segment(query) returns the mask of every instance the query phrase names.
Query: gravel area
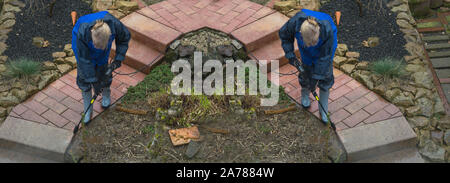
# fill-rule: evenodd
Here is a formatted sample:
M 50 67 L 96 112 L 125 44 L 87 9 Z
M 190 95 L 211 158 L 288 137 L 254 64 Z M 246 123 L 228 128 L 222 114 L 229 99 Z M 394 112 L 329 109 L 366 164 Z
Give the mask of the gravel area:
M 36 61 L 45 61 L 52 60 L 52 53 L 63 50 L 65 44 L 71 43 L 72 36 L 71 35 L 72 27 L 71 11 L 76 11 L 80 17 L 93 12 L 89 4 L 81 0 L 57 0 L 56 4 L 55 4 L 52 17 L 48 17 L 48 7 L 43 7 L 33 13 L 29 12 L 29 4 L 20 12 L 16 14 L 16 23 L 13 28 L 13 30 L 8 35 L 8 39 L 6 43 L 8 47 L 4 54 L 8 56 L 11 59 L 23 57 L 31 58 Z M 50 46 L 46 48 L 38 48 L 32 45 L 32 37 L 42 37 L 50 42 Z M 42 0 L 46 6 L 51 0 Z M 24 2 L 26 1 L 22 0 L 20 1 Z
M 321 6 L 320 11 L 324 12 L 335 17 L 335 11 L 341 11 L 342 16 L 338 28 L 338 42 L 347 44 L 350 51 L 355 51 L 361 54 L 360 60 L 373 61 L 387 57 L 390 57 L 400 59 L 408 52 L 402 47 L 406 44 L 406 40 L 403 38 L 404 34 L 400 31 L 398 26 L 396 23 L 396 13 L 391 12 L 383 1 L 382 5 L 376 3 L 380 0 L 374 0 L 362 1 L 364 7 L 363 11 L 364 15 L 360 18 L 359 13 L 359 8 L 355 0 L 333 0 Z M 366 48 L 361 43 L 369 37 L 380 37 L 380 43 L 378 46 L 371 48 Z

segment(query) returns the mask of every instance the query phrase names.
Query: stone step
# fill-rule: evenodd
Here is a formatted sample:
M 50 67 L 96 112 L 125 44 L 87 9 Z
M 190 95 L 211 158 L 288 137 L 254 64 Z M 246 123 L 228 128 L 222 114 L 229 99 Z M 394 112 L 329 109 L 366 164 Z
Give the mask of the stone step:
M 182 34 L 180 32 L 160 23 L 142 15 L 138 13 L 133 13 L 120 20 L 129 30 L 132 36 L 132 39 L 137 40 L 160 52 L 165 52 L 169 44 Z
M 57 163 L 56 161 L 50 160 L 35 156 L 33 156 L 26 154 L 14 151 L 12 151 L 0 148 L 0 163 Z
M 450 69 L 435 69 L 436 74 L 438 78 L 450 78 Z
M 450 58 L 433 58 L 429 60 L 432 62 L 433 68 L 450 68 Z
M 124 64 L 128 65 L 133 68 L 137 70 L 145 69 L 141 71 L 142 72 L 148 74 L 154 65 L 154 64 L 158 62 L 162 59 L 164 55 L 158 51 L 154 49 L 149 47 L 148 45 L 134 39 L 132 39 L 129 43 L 129 47 L 127 51 L 125 61 L 124 59 Z M 113 58 L 115 54 L 115 44 L 113 44 L 111 54 Z M 148 66 L 148 65 L 152 65 L 153 66 Z
M 430 58 L 437 58 L 446 57 L 450 57 L 450 51 L 444 51 L 440 52 L 429 52 L 428 54 Z
M 358 161 L 356 162 L 359 163 L 426 163 L 426 161 L 422 158 L 417 149 L 418 148 L 407 148 L 409 149 L 405 149 L 398 151 L 389 153 L 379 156 L 371 158 Z
M 444 94 L 446 98 L 448 103 L 450 103 L 450 84 L 441 84 L 441 86 L 444 92 Z
M 267 73 L 271 71 L 271 63 L 274 59 L 279 61 L 279 67 L 281 67 L 286 64 L 288 64 L 288 60 L 285 57 L 285 53 L 281 46 L 281 41 L 282 40 L 278 39 L 276 40 L 271 42 L 263 46 L 256 50 L 255 50 L 249 54 L 250 58 L 254 59 L 255 60 L 266 60 L 267 69 Z M 300 56 L 299 50 L 297 44 L 294 44 L 295 50 L 297 57 L 301 57 Z
M 353 128 L 342 130 L 337 132 L 347 152 L 348 162 L 355 162 L 372 157 L 374 157 L 401 150 L 403 149 L 415 147 L 417 140 L 416 135 L 404 117 L 401 117 L 390 119 Z
M 64 154 L 72 139 L 73 135 L 72 131 L 53 127 L 12 117 L 8 117 L 3 123 L 0 129 L 0 148 L 6 149 L 10 151 L 15 151 L 59 162 L 64 162 Z
M 230 33 L 231 35 L 240 41 L 246 46 L 247 52 L 251 52 L 266 45 L 266 44 L 270 43 L 275 40 L 279 39 L 278 32 L 281 27 L 290 19 L 280 13 L 275 12 L 255 22 L 251 23 L 236 30 Z
M 435 35 L 431 36 L 425 36 L 421 39 L 426 42 L 438 41 L 442 41 L 449 40 L 450 38 L 448 35 Z
M 443 49 L 450 48 L 450 43 L 440 43 L 436 44 L 429 44 L 425 45 L 425 48 L 428 50 Z

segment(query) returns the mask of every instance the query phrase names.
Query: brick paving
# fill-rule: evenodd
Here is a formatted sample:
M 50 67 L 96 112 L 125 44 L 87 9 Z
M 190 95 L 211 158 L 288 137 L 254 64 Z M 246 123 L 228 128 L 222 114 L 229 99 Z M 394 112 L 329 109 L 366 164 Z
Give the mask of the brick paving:
M 39 92 L 34 95 L 24 102 L 14 107 L 10 115 L 11 116 L 24 119 L 30 121 L 39 123 L 72 131 L 76 124 L 80 121 L 83 110 L 81 92 L 77 86 L 73 81 L 76 81 L 76 69 L 57 80 Z M 122 76 L 121 79 L 114 79 L 114 84 L 112 87 L 112 102 L 115 102 L 126 93 L 126 88 L 127 88 L 138 83 L 144 79 L 145 74 L 139 73 L 132 76 Z M 116 72 L 128 73 L 135 70 L 126 65 L 122 65 Z M 94 106 L 95 111 L 93 117 L 97 116 L 102 110 L 98 99 Z M 118 90 L 117 87 L 123 87 L 124 90 Z
M 335 83 L 330 91 L 329 109 L 331 121 L 335 123 L 337 130 L 343 130 L 381 121 L 394 118 L 402 115 L 399 109 L 395 105 L 391 104 L 350 77 L 338 70 L 334 68 Z M 298 102 L 300 102 L 300 93 L 301 87 L 298 83 L 297 79 L 293 79 L 292 75 L 286 76 L 279 76 L 279 83 L 285 88 L 285 92 L 293 99 Z M 285 73 L 295 72 L 296 70 L 293 66 L 286 64 L 274 72 Z M 313 100 L 311 106 L 308 110 L 318 117 L 319 116 L 318 109 L 318 103 Z M 269 80 L 272 73 L 268 73 Z M 309 98 L 313 99 L 312 94 Z

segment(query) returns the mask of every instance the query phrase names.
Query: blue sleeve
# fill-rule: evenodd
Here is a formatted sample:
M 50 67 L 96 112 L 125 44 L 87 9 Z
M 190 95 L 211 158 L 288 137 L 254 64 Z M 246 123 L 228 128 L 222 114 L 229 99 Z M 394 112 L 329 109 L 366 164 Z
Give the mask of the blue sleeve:
M 81 24 L 78 30 L 76 43 L 77 49 L 75 50 L 78 56 L 78 60 L 77 67 L 79 68 L 78 73 L 87 83 L 97 82 L 97 78 L 95 74 L 95 67 L 94 63 L 91 62 L 89 58 L 89 52 L 88 41 L 86 33 L 87 28 L 87 24 Z
M 294 18 L 289 19 L 289 21 L 284 24 L 279 31 L 279 36 L 281 40 L 282 44 L 282 47 L 285 53 L 285 56 L 289 61 L 291 65 L 294 65 L 295 64 L 290 61 L 294 58 L 296 58 L 294 51 L 294 47 L 295 35 L 296 29 L 295 31 L 297 16 L 292 17 Z
M 115 60 L 122 61 L 125 59 L 125 56 L 128 49 L 128 44 L 131 38 L 130 32 L 128 30 L 119 20 L 114 18 L 113 23 L 116 30 L 116 35 L 115 39 L 116 45 L 116 53 Z
M 334 54 L 334 51 L 337 44 L 335 36 L 335 31 L 337 30 L 333 30 L 332 27 L 328 21 L 327 20 L 323 27 L 325 30 L 321 30 L 321 34 L 325 34 L 323 36 L 323 40 L 324 40 L 320 49 L 319 55 L 317 63 L 318 65 L 318 69 L 313 72 L 312 77 L 314 79 L 321 80 L 327 78 L 331 73 L 332 75 L 332 66 Z

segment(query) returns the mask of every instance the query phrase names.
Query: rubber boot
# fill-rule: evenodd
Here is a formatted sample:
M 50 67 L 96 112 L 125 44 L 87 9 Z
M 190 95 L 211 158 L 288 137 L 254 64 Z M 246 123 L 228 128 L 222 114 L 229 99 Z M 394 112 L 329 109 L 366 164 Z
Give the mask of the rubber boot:
M 310 100 L 309 96 L 310 92 L 307 88 L 302 88 L 301 91 L 301 103 L 304 108 L 309 108 L 311 103 Z
M 327 115 L 328 113 L 328 104 L 329 94 L 329 90 L 325 91 L 324 90 L 320 90 L 319 93 L 319 100 L 320 104 L 322 107 L 319 106 L 319 110 L 321 115 L 322 120 L 325 124 L 329 122 L 328 119 Z M 323 111 L 322 109 L 323 106 Z
M 111 94 L 111 90 L 108 86 L 107 88 L 104 88 L 102 92 L 102 106 L 101 104 L 102 108 L 104 108 L 105 109 L 109 107 L 111 103 L 111 99 L 110 94 Z
M 85 116 L 83 120 L 84 123 L 87 124 L 90 122 L 91 118 L 91 116 L 93 107 L 92 105 L 88 111 L 86 111 L 88 108 L 92 99 L 92 92 L 90 91 L 86 92 L 82 92 L 83 102 L 85 114 Z

